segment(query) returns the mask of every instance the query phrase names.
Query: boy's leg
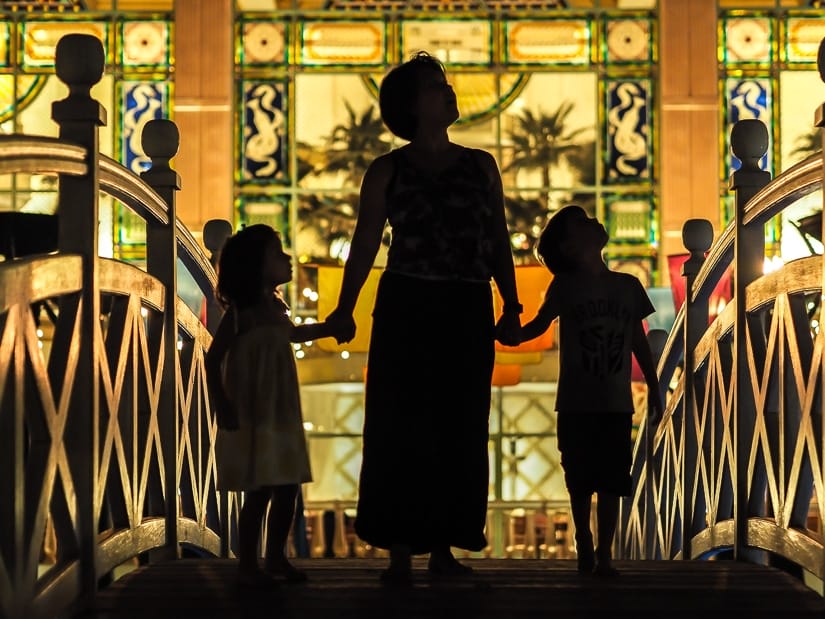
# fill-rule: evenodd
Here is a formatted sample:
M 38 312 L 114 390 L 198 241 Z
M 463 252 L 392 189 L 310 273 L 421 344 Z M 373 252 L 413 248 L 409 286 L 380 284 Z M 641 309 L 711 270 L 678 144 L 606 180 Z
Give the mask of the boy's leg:
M 570 491 L 571 508 L 574 524 L 576 530 L 575 535 L 578 569 L 579 573 L 591 573 L 595 564 L 592 533 L 590 527 L 590 520 L 592 493 Z
M 595 571 L 598 575 L 613 576 L 618 573 L 612 565 L 612 548 L 619 512 L 619 497 L 614 494 L 601 492 L 597 494 L 598 545 L 596 552 L 596 567 Z

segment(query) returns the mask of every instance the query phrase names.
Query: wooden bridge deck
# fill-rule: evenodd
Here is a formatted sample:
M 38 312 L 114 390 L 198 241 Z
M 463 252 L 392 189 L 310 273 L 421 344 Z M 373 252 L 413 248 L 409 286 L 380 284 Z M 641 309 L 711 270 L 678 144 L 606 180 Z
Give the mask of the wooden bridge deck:
M 423 560 L 415 559 L 415 583 L 409 588 L 386 588 L 376 578 L 386 561 L 371 559 L 296 559 L 295 563 L 309 572 L 309 581 L 301 584 L 282 584 L 268 591 L 240 591 L 234 583 L 236 561 L 220 559 L 183 559 L 139 568 L 112 583 L 98 594 L 94 607 L 76 615 L 75 619 L 164 619 L 172 617 L 306 619 L 332 618 L 351 619 L 471 618 L 476 619 L 542 617 L 557 618 L 618 617 L 683 619 L 692 618 L 825 618 L 825 599 L 799 580 L 777 569 L 730 561 L 638 561 L 616 562 L 622 573 L 617 579 L 607 580 L 578 576 L 574 560 L 482 559 L 467 561 L 476 568 L 471 580 L 436 582 L 428 577 Z

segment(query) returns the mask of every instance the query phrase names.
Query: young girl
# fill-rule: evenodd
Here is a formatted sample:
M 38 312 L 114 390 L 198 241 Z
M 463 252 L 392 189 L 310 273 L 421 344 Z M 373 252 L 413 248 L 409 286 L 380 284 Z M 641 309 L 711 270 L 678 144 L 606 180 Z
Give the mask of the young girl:
M 595 218 L 589 218 L 581 206 L 571 205 L 562 209 L 548 221 L 537 243 L 537 256 L 554 275 L 537 316 L 522 327 L 522 340 L 532 339 L 544 332 L 555 318 L 559 318 L 560 368 L 556 399 L 558 443 L 575 526 L 579 573 L 614 577 L 617 573 L 611 562 L 611 549 L 618 519 L 619 497 L 629 495 L 631 490 L 631 420 L 634 409 L 631 390 L 631 355 L 635 355 L 647 383 L 654 421 L 663 413 L 656 371 L 642 321 L 654 308 L 639 280 L 632 275 L 611 271 L 605 263 L 601 253 L 608 239 L 605 229 Z M 598 547 L 594 550 L 589 520 L 593 493 L 597 495 Z
M 293 518 L 300 484 L 311 481 L 310 465 L 304 433 L 297 375 L 291 342 L 312 340 L 333 334 L 326 322 L 294 326 L 278 287 L 292 280 L 291 257 L 284 252 L 278 233 L 267 225 L 257 224 L 242 229 L 226 241 L 219 257 L 216 296 L 225 311 L 205 359 L 208 389 L 216 410 L 219 429 L 216 446 L 219 490 L 244 492 L 244 501 L 239 517 L 239 581 L 242 585 L 257 586 L 272 584 L 274 574 L 293 582 L 306 581 L 306 574 L 292 566 L 285 555 L 285 546 Z M 263 517 L 270 501 L 264 571 L 258 565 L 257 550 Z

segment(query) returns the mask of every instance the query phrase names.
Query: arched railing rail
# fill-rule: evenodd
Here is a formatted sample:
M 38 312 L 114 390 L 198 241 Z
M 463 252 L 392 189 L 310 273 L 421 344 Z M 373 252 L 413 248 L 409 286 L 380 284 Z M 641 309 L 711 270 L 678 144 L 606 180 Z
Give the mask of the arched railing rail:
M 127 561 L 179 555 L 187 547 L 202 553 L 227 556 L 239 498 L 216 492 L 214 446 L 216 426 L 205 387 L 204 353 L 212 339 L 200 316 L 178 295 L 178 262 L 182 262 L 203 293 L 205 306 L 213 309 L 214 269 L 187 229 L 175 216 L 175 196 L 180 180 L 168 164 L 179 148 L 177 128 L 167 120 L 150 121 L 143 130 L 143 146 L 153 166 L 139 176 L 98 151 L 98 130 L 105 122 L 105 110 L 90 97 L 90 87 L 102 77 L 104 55 L 98 38 L 69 34 L 57 43 L 57 76 L 69 86 L 69 97 L 53 104 L 52 116 L 60 128 L 60 137 L 0 136 L 0 173 L 52 174 L 59 176 L 56 252 L 15 256 L 0 263 L 0 618 L 61 616 L 87 604 L 116 567 Z M 98 256 L 99 195 L 109 195 L 146 221 L 146 268 Z
M 739 559 L 780 565 L 802 576 L 825 580 L 825 481 L 822 388 L 825 341 L 822 328 L 823 255 L 792 260 L 775 272 L 763 273 L 766 224 L 796 202 L 823 190 L 823 153 L 814 154 L 771 181 L 757 164 L 768 148 L 767 131 L 759 121 L 745 120 L 734 125 L 731 144 L 743 166 L 731 175 L 731 189 L 736 193 L 736 217 L 711 247 L 712 230 L 708 221 L 692 220 L 685 224 L 682 237 L 691 255 L 682 270 L 687 282 L 687 300 L 662 346 L 658 366 L 661 390 L 668 402 L 663 420 L 656 428 L 642 427 L 634 448 L 634 494 L 624 501 L 616 552 L 625 557 L 669 559 L 703 558 L 720 553 Z M 709 325 L 708 299 L 725 272 L 731 269 L 734 285 L 733 299 Z M 820 73 L 825 80 L 825 40 L 819 52 Z M 824 127 L 823 112 L 818 110 L 817 126 Z

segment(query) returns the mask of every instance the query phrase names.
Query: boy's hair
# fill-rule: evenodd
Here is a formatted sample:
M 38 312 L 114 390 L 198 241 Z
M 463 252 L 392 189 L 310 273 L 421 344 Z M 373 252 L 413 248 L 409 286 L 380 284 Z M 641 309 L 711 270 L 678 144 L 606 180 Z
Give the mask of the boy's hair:
M 382 120 L 391 132 L 395 135 L 409 141 L 414 138 L 417 128 L 417 119 L 411 110 L 417 99 L 419 92 L 421 73 L 426 70 L 437 71 L 444 74 L 445 70 L 443 64 L 435 57 L 424 51 L 419 51 L 413 55 L 411 59 L 395 67 L 383 78 L 379 91 L 379 104 Z
M 574 271 L 577 265 L 565 253 L 562 248 L 562 244 L 567 235 L 567 223 L 571 215 L 578 213 L 586 214 L 583 208 L 577 205 L 569 205 L 562 208 L 549 219 L 541 233 L 535 247 L 536 256 L 549 270 L 555 274 Z
M 215 294 L 218 301 L 225 309 L 232 305 L 243 307 L 251 306 L 260 299 L 263 274 L 262 271 L 265 251 L 273 243 L 280 243 L 280 235 L 271 226 L 264 224 L 255 224 L 243 228 L 226 240 L 220 252 L 217 269 L 217 284 Z

